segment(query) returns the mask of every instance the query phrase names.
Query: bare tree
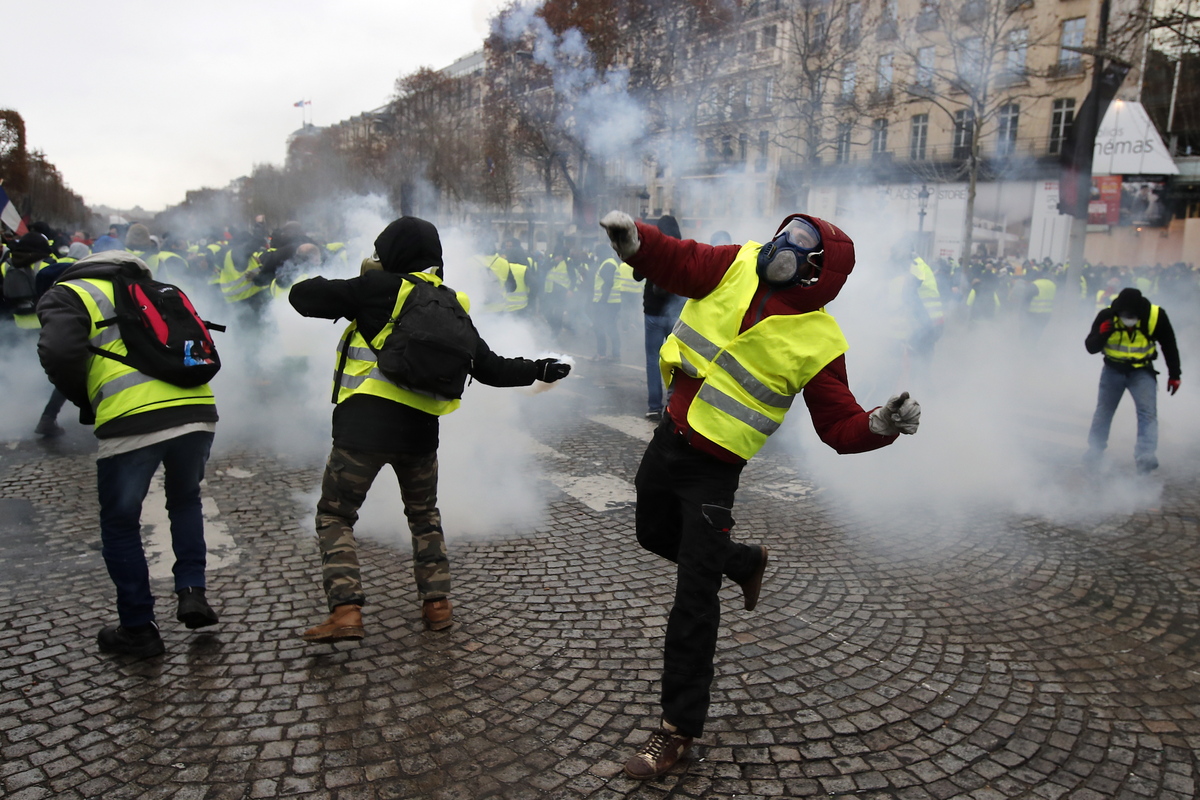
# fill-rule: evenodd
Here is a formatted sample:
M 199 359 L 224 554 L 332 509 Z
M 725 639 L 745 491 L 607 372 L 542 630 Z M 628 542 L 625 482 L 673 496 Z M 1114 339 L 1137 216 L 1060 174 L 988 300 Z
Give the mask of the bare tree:
M 928 169 L 931 180 L 965 180 L 968 188 L 961 257 L 965 261 L 971 256 L 977 184 L 985 168 L 1002 168 L 1007 161 L 1019 158 L 1017 132 L 1020 105 L 1052 95 L 1044 79 L 1084 71 L 1080 61 L 1061 62 L 1039 71 L 1029 66 L 1025 58 L 1032 49 L 1057 45 L 1056 30 L 1036 30 L 1030 2 L 1018 0 L 960 0 L 953 2 L 926 0 L 917 21 L 918 38 L 906 47 L 906 55 L 914 70 L 914 80 L 905 87 L 906 102 L 936 109 L 943 113 L 953 127 L 954 140 L 949 171 L 945 162 L 934 162 Z M 994 162 L 983 159 L 983 140 L 994 133 L 997 143 Z M 937 58 L 929 58 L 933 47 Z

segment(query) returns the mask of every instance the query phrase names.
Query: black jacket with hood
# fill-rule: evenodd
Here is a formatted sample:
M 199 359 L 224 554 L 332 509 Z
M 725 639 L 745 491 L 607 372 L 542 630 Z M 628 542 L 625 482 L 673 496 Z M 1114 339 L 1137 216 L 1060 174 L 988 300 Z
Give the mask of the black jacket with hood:
M 69 266 L 59 278 L 60 283 L 47 290 L 38 303 L 37 312 L 41 325 L 38 347 L 39 359 L 52 384 L 80 409 L 80 423 L 93 424 L 95 419 L 90 405 L 87 388 L 89 368 L 95 355 L 88 349 L 91 320 L 88 310 L 76 292 L 61 285 L 62 281 L 85 278 L 110 280 L 117 275 L 151 278 L 147 265 L 128 251 L 112 250 L 94 254 Z M 95 429 L 95 436 L 102 439 L 151 433 L 191 423 L 218 421 L 218 413 L 213 403 L 179 405 L 127 415 L 110 421 Z
M 1181 364 L 1175 335 L 1166 310 L 1160 307 L 1155 329 L 1151 335 L 1147 330 L 1152 303 L 1137 288 L 1126 288 L 1121 291 L 1109 307 L 1099 311 L 1085 340 L 1085 347 L 1088 353 L 1093 354 L 1103 351 L 1113 331 L 1102 331 L 1101 327 L 1104 322 L 1113 320 L 1123 312 L 1138 316 L 1142 332 L 1161 349 L 1168 373 L 1168 380 L 1181 380 Z M 1105 356 L 1104 363 L 1125 374 L 1137 367 L 1125 362 L 1111 360 Z
M 383 270 L 368 270 L 359 277 L 348 279 L 330 279 L 316 277 L 294 284 L 289 293 L 289 302 L 303 316 L 337 320 L 341 318 L 356 321 L 363 336 L 370 341 L 389 320 L 404 279 L 398 273 L 410 273 L 443 266 L 440 239 L 432 223 L 412 217 L 402 217 L 389 225 L 374 242 Z M 333 415 L 333 442 L 336 447 L 354 451 L 385 453 L 430 453 L 438 448 L 439 417 L 391 400 L 373 395 L 357 394 L 336 405 Z M 481 338 L 470 374 L 474 379 L 492 386 L 530 386 L 537 379 L 537 366 L 533 361 L 522 358 L 505 358 L 494 353 Z

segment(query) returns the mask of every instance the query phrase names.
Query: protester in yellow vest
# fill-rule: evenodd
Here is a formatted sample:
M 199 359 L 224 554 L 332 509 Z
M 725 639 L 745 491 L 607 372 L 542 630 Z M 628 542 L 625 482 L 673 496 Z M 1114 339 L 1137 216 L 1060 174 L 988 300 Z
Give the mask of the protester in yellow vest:
M 127 355 L 119 326 L 101 324 L 115 317 L 113 280 L 118 276 L 131 279 L 151 277 L 147 265 L 126 251 L 110 251 L 91 255 L 70 266 L 40 300 L 37 308 L 42 327 L 38 347 L 40 360 L 53 385 L 80 409 L 81 421 L 93 423 L 98 441 L 97 478 L 102 555 L 116 590 L 119 625 L 102 628 L 96 638 L 101 652 L 146 657 L 162 654 L 165 648 L 155 619 L 153 594 L 141 537 L 140 512 L 154 473 L 162 465 L 175 561 L 173 571 L 177 605 L 176 619 L 190 629 L 213 625 L 219 620 L 205 597 L 206 552 L 200 487 L 218 419 L 213 390 L 206 384 L 189 388 L 158 380 L 121 361 L 100 354 Z
M 596 345 L 596 360 L 616 362 L 620 360 L 620 332 L 618 328 L 618 316 L 620 308 L 621 292 L 617 280 L 619 260 L 610 257 L 601 261 L 593 275 L 593 293 L 591 309 L 592 324 Z
M 375 240 L 376 257 L 357 278 L 331 280 L 319 276 L 294 285 L 288 300 L 304 316 L 326 319 L 349 319 L 337 352 L 334 380 L 333 445 L 322 482 L 322 494 L 317 506 L 316 526 L 322 558 L 323 583 L 331 613 L 326 621 L 302 633 L 308 643 L 360 639 L 365 635 L 361 611 L 365 598 L 353 530 L 358 510 L 379 471 L 390 464 L 399 481 L 413 545 L 414 572 L 425 627 L 438 631 L 452 626 L 450 566 L 437 505 L 439 418 L 457 409 L 461 400 L 397 383 L 382 373 L 377 357 L 417 280 L 440 286 L 443 263 L 441 241 L 435 225 L 415 217 L 403 217 L 389 224 Z M 537 361 L 498 356 L 480 338 L 469 373 L 475 380 L 493 386 L 527 386 L 538 380 L 552 382 L 567 376 L 570 365 L 548 357 Z M 469 312 L 467 296 L 459 291 L 458 303 Z
M 837 295 L 854 265 L 853 243 L 840 229 L 818 218 L 793 213 L 765 246 L 755 242 L 717 247 L 665 235 L 657 228 L 615 210 L 600 220 L 618 256 L 661 287 L 689 298 L 672 335 L 661 349 L 661 372 L 674 391 L 637 472 L 636 533 L 640 546 L 678 565 L 675 600 L 667 621 L 662 688 L 663 719 L 646 744 L 625 762 L 625 774 L 640 780 L 668 771 L 702 732 L 707 717 L 721 609 L 718 594 L 725 576 L 741 586 L 746 611 L 756 606 L 767 562 L 766 547 L 734 542 L 732 508 L 742 468 L 776 430 L 798 394 L 803 393 L 819 437 L 841 453 L 865 452 L 891 444 L 899 433 L 915 433 L 921 410 L 905 391 L 869 413 L 860 407 L 848 388 L 843 355 L 848 346 L 836 321 L 823 308 Z
M 1161 345 L 1168 374 L 1167 390 L 1172 396 L 1179 390 L 1181 378 L 1180 360 L 1175 334 L 1165 311 L 1145 298 L 1138 289 L 1127 288 L 1121 291 L 1110 307 L 1099 311 L 1085 340 L 1086 350 L 1092 354 L 1103 352 L 1104 364 L 1100 379 L 1097 404 L 1089 432 L 1085 465 L 1095 467 L 1100 461 L 1107 446 L 1113 416 L 1126 389 L 1134 400 L 1137 416 L 1137 434 L 1134 453 L 1135 464 L 1138 474 L 1147 474 L 1160 466 L 1156 455 L 1158 435 L 1156 370 L 1152 367 Z

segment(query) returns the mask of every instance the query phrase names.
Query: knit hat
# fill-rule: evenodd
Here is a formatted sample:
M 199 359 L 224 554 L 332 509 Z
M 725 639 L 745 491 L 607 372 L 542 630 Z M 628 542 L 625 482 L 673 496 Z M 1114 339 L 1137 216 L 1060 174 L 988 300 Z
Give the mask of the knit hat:
M 676 218 L 671 215 L 664 215 L 657 221 L 656 225 L 660 231 L 668 236 L 678 239 L 682 239 L 681 228 Z
M 143 223 L 134 223 L 128 230 L 125 237 L 125 245 L 127 250 L 134 251 L 144 251 L 150 249 L 153 244 L 148 228 Z
M 1149 317 L 1150 303 L 1142 294 L 1140 290 L 1133 288 L 1127 288 L 1122 290 L 1112 302 L 1111 307 L 1118 316 L 1136 316 L 1144 320 Z
M 12 249 L 14 253 L 26 254 L 39 256 L 46 256 L 51 254 L 52 250 L 51 246 L 47 238 L 41 233 L 34 231 L 30 231 L 25 234 L 12 245 Z

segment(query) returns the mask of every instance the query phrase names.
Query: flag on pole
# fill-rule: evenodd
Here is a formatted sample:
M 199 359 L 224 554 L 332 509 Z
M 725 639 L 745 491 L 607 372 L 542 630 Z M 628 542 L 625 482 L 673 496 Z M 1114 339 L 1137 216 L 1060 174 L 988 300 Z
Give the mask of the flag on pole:
M 8 197 L 6 192 L 0 187 L 0 221 L 18 236 L 23 236 L 28 230 L 25 223 L 15 205 Z
M 303 101 L 298 101 L 294 103 L 294 107 L 302 107 L 307 105 L 311 105 L 311 100 L 301 100 Z

